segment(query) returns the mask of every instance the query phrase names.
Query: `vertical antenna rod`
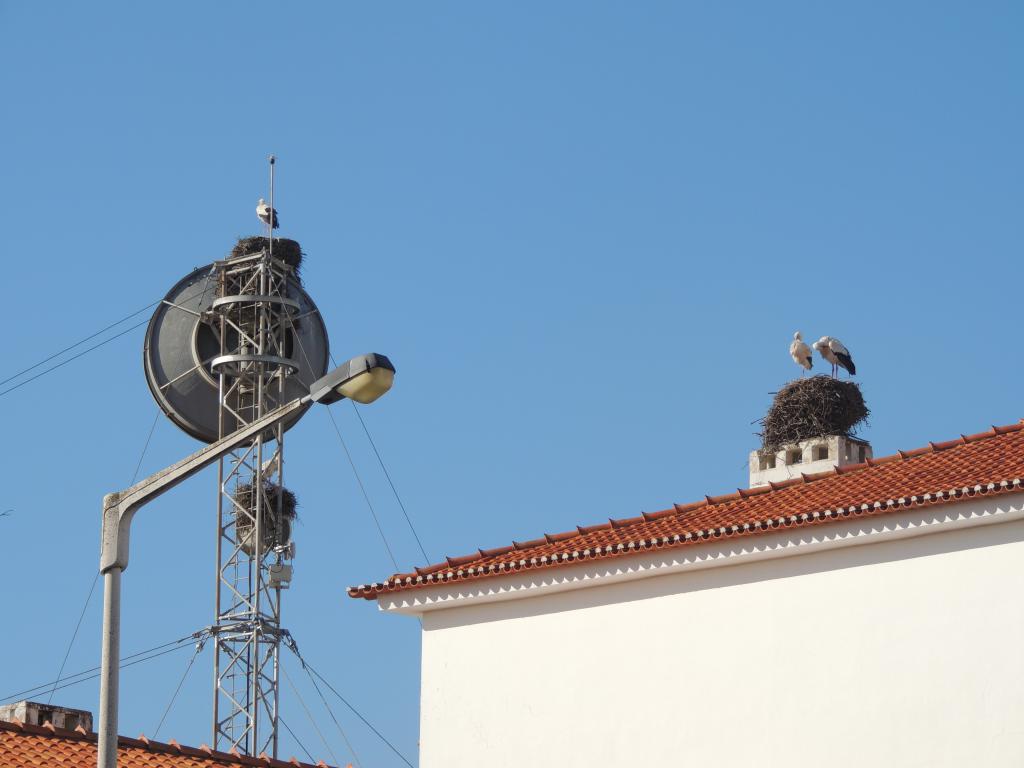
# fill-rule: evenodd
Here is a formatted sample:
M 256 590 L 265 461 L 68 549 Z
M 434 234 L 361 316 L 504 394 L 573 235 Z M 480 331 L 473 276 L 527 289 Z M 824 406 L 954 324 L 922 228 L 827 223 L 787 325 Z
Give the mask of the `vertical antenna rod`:
M 274 180 L 274 175 L 276 158 L 272 153 L 268 159 L 269 163 L 270 177 L 269 193 L 270 197 L 270 205 L 271 211 L 269 229 L 269 255 L 273 257 L 273 232 L 274 220 L 276 213 L 274 198 L 274 191 L 275 187 Z

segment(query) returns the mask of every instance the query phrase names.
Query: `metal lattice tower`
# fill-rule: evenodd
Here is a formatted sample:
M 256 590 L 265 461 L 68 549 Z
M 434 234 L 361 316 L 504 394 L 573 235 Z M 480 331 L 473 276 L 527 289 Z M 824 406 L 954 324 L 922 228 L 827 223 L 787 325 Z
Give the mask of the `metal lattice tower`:
M 240 431 L 280 406 L 300 402 L 326 373 L 330 354 L 326 325 L 296 273 L 303 257 L 297 241 L 272 237 L 277 212 L 267 217 L 260 213 L 267 225 L 264 237 L 241 238 L 229 257 L 195 269 L 172 287 L 155 311 L 147 330 L 143 356 L 147 382 L 156 402 L 172 422 L 195 439 L 212 445 Z M 296 497 L 283 486 L 284 434 L 309 407 L 308 402 L 271 429 L 244 443 L 219 461 L 216 511 L 217 525 L 214 624 L 208 628 L 215 643 L 212 741 L 216 750 L 278 756 L 280 648 L 291 639 L 281 625 L 281 591 L 289 586 L 295 549 L 290 539 Z M 274 195 L 274 157 L 270 157 L 270 211 Z
M 277 754 L 279 656 L 281 641 L 281 593 L 291 576 L 290 518 L 294 513 L 283 487 L 284 426 L 279 426 L 221 461 L 218 474 L 218 513 L 215 640 L 214 748 L 227 751 L 233 748 L 250 755 Z M 228 435 L 284 402 L 285 379 L 297 371 L 290 347 L 290 332 L 299 304 L 288 298 L 292 269 L 267 252 L 217 263 L 217 297 L 212 303 L 212 325 L 219 330 L 220 354 L 210 363 L 220 391 L 219 436 Z

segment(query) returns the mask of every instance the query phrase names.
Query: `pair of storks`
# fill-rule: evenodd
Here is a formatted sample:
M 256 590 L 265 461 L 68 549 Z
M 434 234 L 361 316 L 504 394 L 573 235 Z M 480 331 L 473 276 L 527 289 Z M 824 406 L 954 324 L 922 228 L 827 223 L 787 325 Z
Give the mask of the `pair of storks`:
M 813 349 L 817 350 L 822 357 L 831 364 L 833 378 L 837 375 L 838 367 L 842 367 L 851 375 L 855 375 L 856 368 L 849 351 L 838 339 L 828 336 L 824 336 L 812 344 Z M 793 360 L 804 370 L 810 370 L 813 366 L 813 361 L 811 349 L 802 339 L 802 334 L 798 330 L 794 335 L 794 339 L 790 346 L 790 354 Z
M 837 374 L 838 367 L 843 367 L 851 376 L 856 373 L 855 365 L 847 348 L 837 339 L 827 336 L 823 336 L 811 346 L 832 365 L 832 374 L 834 378 Z M 805 370 L 811 370 L 813 366 L 813 359 L 811 349 L 802 339 L 802 334 L 798 331 L 794 335 L 794 339 L 790 346 L 790 353 L 793 360 Z M 278 221 L 277 212 L 260 197 L 257 207 L 257 216 L 270 230 L 278 228 Z

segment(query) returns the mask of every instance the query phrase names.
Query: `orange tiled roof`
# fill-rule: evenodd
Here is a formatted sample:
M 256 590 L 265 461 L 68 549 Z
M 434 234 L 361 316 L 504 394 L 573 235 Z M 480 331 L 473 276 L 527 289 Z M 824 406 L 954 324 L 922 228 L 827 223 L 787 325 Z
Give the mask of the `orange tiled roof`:
M 379 595 L 451 582 L 481 579 L 539 568 L 561 567 L 600 558 L 615 557 L 656 549 L 680 547 L 715 538 L 754 535 L 789 526 L 827 523 L 853 515 L 874 516 L 912 507 L 946 503 L 981 494 L 1022 491 L 1024 472 L 1024 420 L 1018 424 L 992 428 L 988 431 L 857 464 L 716 497 L 706 496 L 703 500 L 632 518 L 618 519 L 532 540 L 454 558 L 408 573 L 395 574 L 384 582 L 348 588 L 349 596 L 375 600 Z
M 40 768 L 46 766 L 64 766 L 68 768 L 95 768 L 97 759 L 97 736 L 80 728 L 74 731 L 57 729 L 48 723 L 42 726 L 0 721 L 0 767 L 5 768 Z M 176 742 L 164 743 L 152 741 L 143 736 L 138 739 L 132 739 L 121 736 L 119 740 L 119 767 L 124 768 L 220 768 L 224 766 L 239 766 L 265 768 L 315 768 L 311 764 L 301 763 L 294 758 L 286 762 L 263 756 L 257 758 L 214 751 L 204 744 L 199 748 L 183 747 Z M 326 766 L 322 761 L 317 766 Z

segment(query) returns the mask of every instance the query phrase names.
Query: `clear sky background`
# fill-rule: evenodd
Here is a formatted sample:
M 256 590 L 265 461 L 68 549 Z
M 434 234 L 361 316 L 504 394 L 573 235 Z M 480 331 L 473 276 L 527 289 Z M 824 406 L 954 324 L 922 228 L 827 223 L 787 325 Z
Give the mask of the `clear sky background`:
M 1021 418 L 1021 213 L 1024 202 L 1022 6 L 1007 2 L 587 3 L 0 3 L 0 190 L 4 349 L 0 380 L 162 296 L 181 276 L 227 253 L 235 237 L 259 232 L 253 206 L 266 192 L 266 155 L 277 153 L 281 235 L 298 239 L 308 254 L 304 282 L 324 314 L 338 360 L 369 350 L 390 354 L 399 371 L 394 392 L 362 412 L 432 560 L 731 491 L 746 484 L 746 457 L 772 393 L 798 372 L 786 353 L 792 331 L 840 337 L 852 350 L 872 416 L 865 434 L 879 456 Z M 0 541 L 3 545 L 0 695 L 54 679 L 96 570 L 102 494 L 128 484 L 157 410 L 142 376 L 141 328 L 0 398 L 3 429 Z M 313 410 L 288 436 L 288 478 L 300 501 L 295 580 L 285 599 L 285 618 L 307 658 L 413 760 L 418 736 L 419 626 L 344 596 L 348 585 L 380 580 L 393 569 L 326 414 Z M 132 565 L 125 574 L 123 650 L 128 654 L 185 635 L 212 621 L 215 475 L 208 471 L 146 508 L 134 524 Z M 423 560 L 348 402 L 333 407 L 401 568 Z M 152 734 L 188 660 L 187 651 L 124 671 L 121 732 Z M 211 651 L 198 659 L 159 737 L 196 745 L 210 740 Z M 141 466 L 144 474 L 166 466 L 198 446 L 161 416 Z M 342 706 L 334 706 L 365 767 L 402 764 Z M 68 662 L 69 673 L 98 665 L 100 603 L 95 594 Z M 289 669 L 338 760 L 351 759 L 313 691 L 289 658 Z M 283 715 L 315 758 L 333 762 L 286 686 Z M 96 681 L 58 691 L 53 701 L 97 711 Z M 286 734 L 282 756 L 303 753 Z M 480 696 L 502 696 L 481 679 Z

